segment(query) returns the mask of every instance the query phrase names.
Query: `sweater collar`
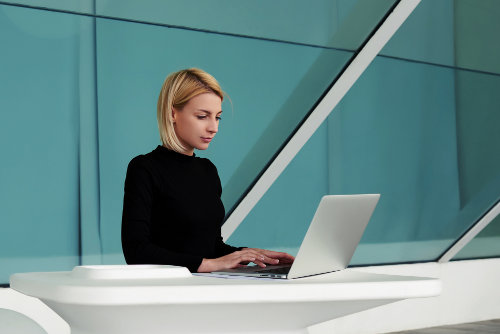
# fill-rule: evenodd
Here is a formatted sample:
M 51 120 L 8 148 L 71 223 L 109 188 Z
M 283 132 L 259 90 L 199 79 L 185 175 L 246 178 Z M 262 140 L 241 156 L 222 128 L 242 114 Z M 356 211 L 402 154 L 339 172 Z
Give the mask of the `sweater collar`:
M 194 152 L 192 156 L 191 156 L 180 153 L 169 149 L 163 146 L 160 145 L 159 144 L 155 150 L 156 151 L 163 156 L 167 156 L 180 161 L 192 161 L 197 156 Z

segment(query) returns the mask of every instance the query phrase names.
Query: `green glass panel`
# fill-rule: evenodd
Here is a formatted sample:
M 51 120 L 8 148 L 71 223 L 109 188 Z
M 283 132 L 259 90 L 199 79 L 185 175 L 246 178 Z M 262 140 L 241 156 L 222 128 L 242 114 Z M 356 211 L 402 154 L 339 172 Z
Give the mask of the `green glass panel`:
M 1 154 L 0 179 L 0 283 L 7 283 L 10 275 L 16 272 L 62 270 L 68 270 L 79 263 L 79 83 L 79 41 L 82 35 L 90 34 L 91 30 L 87 30 L 90 19 L 76 16 L 4 5 L 0 5 L 0 102 L 0 150 Z
M 472 240 L 451 260 L 475 259 L 478 258 L 500 257 L 500 215 L 499 215 L 489 223 L 489 225 L 485 228 Z
M 242 35 L 328 47 L 356 50 L 396 1 L 392 0 L 316 0 L 312 1 L 290 0 L 264 1 L 266 0 L 248 1 L 217 0 L 213 1 L 181 0 L 145 0 L 141 1 L 127 0 L 97 0 L 96 9 L 98 15 L 162 24 L 206 30 L 237 35 Z

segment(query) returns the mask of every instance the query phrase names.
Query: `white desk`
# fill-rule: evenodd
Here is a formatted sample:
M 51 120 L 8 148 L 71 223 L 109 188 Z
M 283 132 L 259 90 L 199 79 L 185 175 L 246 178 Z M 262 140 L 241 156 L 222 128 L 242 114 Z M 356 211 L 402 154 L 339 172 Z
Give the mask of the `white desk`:
M 69 323 L 73 334 L 107 334 L 206 333 L 307 333 L 306 328 L 314 324 L 407 298 L 429 297 L 439 295 L 441 291 L 441 282 L 437 279 L 374 274 L 348 270 L 319 276 L 287 281 L 271 280 L 229 279 L 194 276 L 171 278 L 121 278 L 91 278 L 79 277 L 69 272 L 29 273 L 16 274 L 11 277 L 11 287 L 20 292 L 40 299 Z

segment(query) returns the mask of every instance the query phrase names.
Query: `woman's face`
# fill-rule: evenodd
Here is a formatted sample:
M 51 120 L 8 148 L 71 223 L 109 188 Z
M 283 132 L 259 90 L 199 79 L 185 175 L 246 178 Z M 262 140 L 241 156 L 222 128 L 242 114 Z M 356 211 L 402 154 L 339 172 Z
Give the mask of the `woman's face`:
M 217 132 L 220 117 L 222 112 L 221 107 L 221 98 L 215 94 L 211 93 L 203 93 L 193 98 L 180 110 L 173 108 L 174 129 L 178 138 L 188 151 L 184 154 L 193 155 L 194 149 L 203 150 L 207 149 L 211 141 Z

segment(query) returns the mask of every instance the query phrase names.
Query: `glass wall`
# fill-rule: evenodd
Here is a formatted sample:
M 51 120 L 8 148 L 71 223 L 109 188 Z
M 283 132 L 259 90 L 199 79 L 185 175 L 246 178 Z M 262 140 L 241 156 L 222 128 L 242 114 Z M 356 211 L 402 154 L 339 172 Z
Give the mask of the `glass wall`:
M 190 66 L 200 67 L 213 74 L 220 82 L 231 98 L 232 103 L 225 103 L 221 129 L 208 152 L 198 152 L 202 156 L 209 156 L 219 168 L 224 191 L 224 204 L 229 210 L 272 156 L 277 148 L 329 85 L 332 80 L 352 54 L 345 51 L 329 50 L 258 40 L 241 39 L 233 36 L 213 35 L 193 31 L 179 30 L 99 18 L 97 23 L 99 127 L 99 155 L 101 184 L 101 219 L 109 223 L 103 225 L 102 236 L 106 256 L 116 253 L 121 258 L 120 229 L 123 182 L 128 161 L 135 155 L 151 151 L 158 142 L 158 135 L 155 110 L 157 97 L 166 73 Z M 276 126 L 276 120 L 287 114 L 287 121 Z
M 120 232 L 124 177 L 128 162 L 134 156 L 151 151 L 160 143 L 156 123 L 156 101 L 162 82 L 168 73 L 185 67 L 200 67 L 213 74 L 232 99 L 224 102 L 224 117 L 219 134 L 208 152 L 197 152 L 202 156 L 210 157 L 218 167 L 224 188 L 224 205 L 230 210 L 336 77 L 355 52 L 394 4 L 396 0 L 372 1 L 317 1 L 313 7 L 298 1 L 259 2 L 236 5 L 227 1 L 206 3 L 189 1 L 19 1 L 0 3 L 1 82 L 1 152 L 3 157 L 0 175 L 1 220 L 3 231 L 0 241 L 0 282 L 7 282 L 11 273 L 24 271 L 67 270 L 78 264 L 123 263 L 120 240 Z
M 457 25 L 460 36 L 457 45 L 457 64 L 462 67 L 472 69 L 457 77 L 461 93 L 459 102 L 461 107 L 459 127 L 464 136 L 460 144 L 463 149 L 463 154 L 460 158 L 460 163 L 462 170 L 461 180 L 464 201 L 473 201 L 477 194 L 483 194 L 487 188 L 498 195 L 498 188 L 500 184 L 500 155 L 495 153 L 500 151 L 500 99 L 498 95 L 500 91 L 500 45 L 493 42 L 500 28 L 500 22 L 496 19 L 500 13 L 500 4 L 496 1 L 482 1 L 479 6 L 472 1 L 461 1 L 456 4 Z M 498 257 L 500 253 L 500 216 L 497 216 L 494 220 L 458 253 L 454 259 L 462 259 L 492 257 Z M 474 112 L 465 112 L 472 109 Z
M 313 5 L 299 1 L 261 1 L 237 4 L 224 0 L 207 3 L 199 1 L 27 1 L 18 0 L 0 3 L 0 102 L 0 151 L 3 157 L 0 166 L 0 283 L 7 282 L 10 273 L 28 271 L 68 270 L 79 264 L 123 263 L 120 240 L 123 183 L 128 162 L 134 156 L 151 151 L 160 143 L 156 123 L 156 99 L 166 74 L 181 68 L 201 67 L 214 75 L 231 98 L 223 103 L 224 114 L 219 133 L 208 151 L 196 153 L 212 160 L 218 168 L 223 185 L 223 201 L 229 213 L 307 115 L 377 25 L 395 4 L 396 0 L 316 0 Z M 231 237 L 232 244 L 296 251 L 322 194 L 381 193 L 382 197 L 352 264 L 390 263 L 435 260 L 500 197 L 500 156 L 490 153 L 500 151 L 499 46 L 494 41 L 500 28 L 497 22 L 500 6 L 497 1 L 423 0 L 417 9 Z M 497 220 L 484 233 L 497 237 Z
M 0 150 L 1 154 L 0 175 L 0 283 L 6 283 L 10 274 L 16 272 L 68 269 L 79 263 L 79 133 L 80 87 L 79 67 L 86 64 L 79 61 L 80 52 L 85 52 L 82 36 L 91 33 L 91 19 L 87 18 L 44 11 L 0 5 L 0 102 Z
M 457 260 L 472 259 L 496 257 L 500 257 L 500 214 L 495 219 L 461 250 L 452 260 Z
M 499 55 L 496 43 L 488 43 L 500 29 L 494 18 L 500 7 L 496 1 L 428 1 L 424 0 L 334 110 L 328 119 L 297 156 L 231 237 L 229 242 L 296 252 L 322 195 L 331 194 L 380 193 L 381 198 L 351 265 L 430 261 L 436 260 L 500 198 L 500 156 L 494 153 L 500 151 L 500 78 L 497 70 Z M 484 232 L 488 236 L 497 235 L 493 225 Z M 488 254 L 498 254 L 498 249 L 488 247 Z M 494 62 L 491 53 L 496 55 Z

